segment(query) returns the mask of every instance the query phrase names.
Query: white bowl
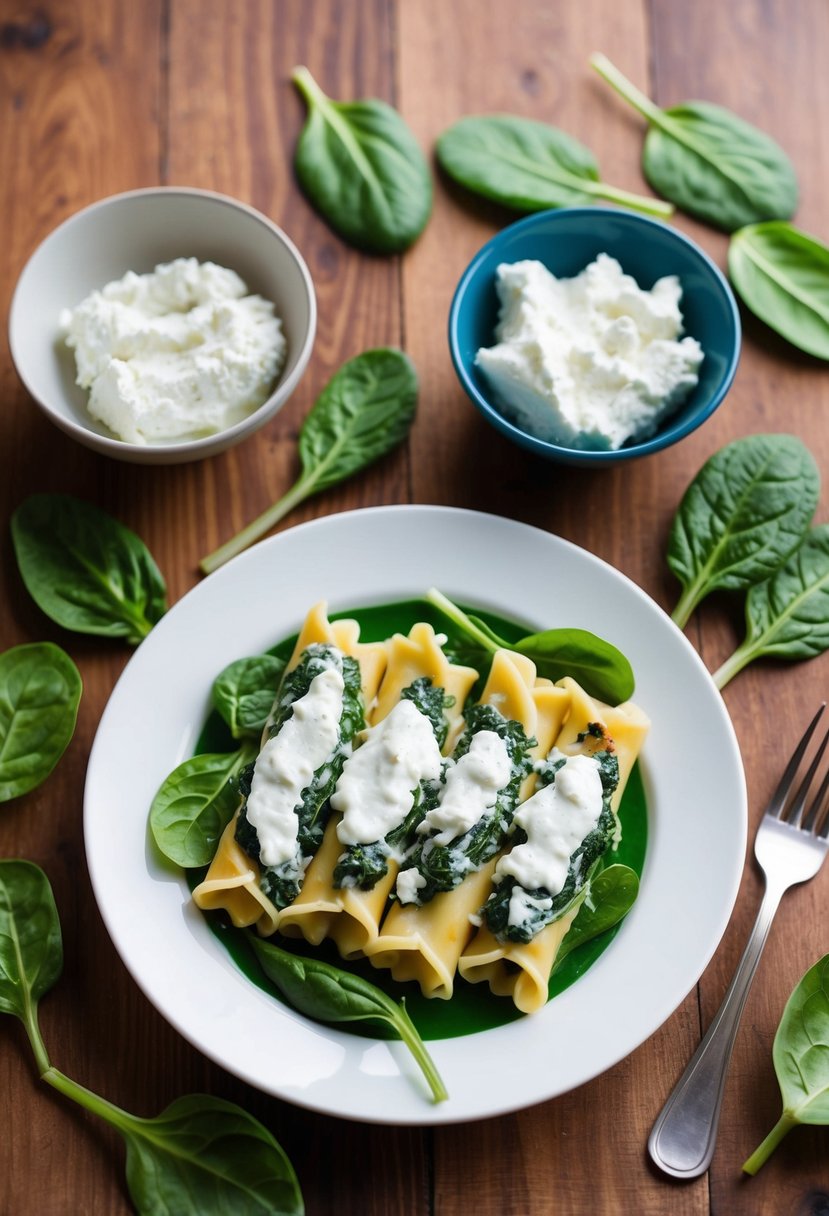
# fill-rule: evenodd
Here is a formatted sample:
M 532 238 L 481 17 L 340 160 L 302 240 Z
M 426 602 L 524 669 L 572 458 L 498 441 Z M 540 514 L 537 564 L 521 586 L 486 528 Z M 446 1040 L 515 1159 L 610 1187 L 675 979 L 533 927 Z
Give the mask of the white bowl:
M 105 198 L 70 217 L 44 240 L 25 265 L 12 300 L 9 322 L 9 348 L 19 376 L 37 403 L 57 426 L 84 445 L 117 459 L 146 464 L 181 463 L 211 456 L 246 438 L 276 414 L 294 390 L 308 363 L 316 331 L 316 298 L 310 273 L 299 251 L 283 231 L 262 214 L 230 197 L 200 190 L 166 187 L 138 190 Z M 250 290 L 273 302 L 282 321 L 287 345 L 286 363 L 270 397 L 248 417 L 217 434 L 190 441 L 143 445 L 124 442 L 90 416 L 86 407 L 88 393 L 77 385 L 74 353 L 63 343 L 59 322 L 62 309 L 76 307 L 88 294 L 132 270 L 141 274 L 180 256 L 213 262 L 238 272 Z

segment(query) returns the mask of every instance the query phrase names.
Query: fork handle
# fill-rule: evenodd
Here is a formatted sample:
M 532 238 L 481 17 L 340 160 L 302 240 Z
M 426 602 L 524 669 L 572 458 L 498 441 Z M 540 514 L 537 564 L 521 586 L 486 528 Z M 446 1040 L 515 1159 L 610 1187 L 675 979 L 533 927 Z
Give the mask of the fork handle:
M 786 887 L 767 886 L 755 923 L 739 964 L 721 1005 L 708 1030 L 656 1121 L 648 1141 L 648 1150 L 655 1164 L 666 1173 L 680 1179 L 695 1179 L 708 1169 L 713 1155 L 726 1075 L 741 1014 L 775 914 Z

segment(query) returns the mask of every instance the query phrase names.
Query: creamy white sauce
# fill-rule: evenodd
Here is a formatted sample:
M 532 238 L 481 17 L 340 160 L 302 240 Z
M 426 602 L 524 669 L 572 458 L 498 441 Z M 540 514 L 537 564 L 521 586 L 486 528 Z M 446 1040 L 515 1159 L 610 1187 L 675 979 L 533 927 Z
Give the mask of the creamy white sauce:
M 78 385 L 90 390 L 88 412 L 125 441 L 139 444 L 190 439 L 222 431 L 250 414 L 268 398 L 285 358 L 286 342 L 272 303 L 249 293 L 246 285 L 235 271 L 191 258 L 183 258 L 158 266 L 151 274 L 128 274 L 94 292 L 73 310 L 65 310 L 60 319 L 67 345 L 74 350 Z
M 439 805 L 428 812 L 417 830 L 422 834 L 434 834 L 434 845 L 445 845 L 469 831 L 495 805 L 498 792 L 509 783 L 511 772 L 511 762 L 505 742 L 495 731 L 483 730 L 473 736 L 468 752 L 455 762 L 447 766 L 444 785 L 441 790 Z
M 649 438 L 668 415 L 677 409 L 696 385 L 703 352 L 696 339 L 682 336 L 681 287 L 678 276 L 664 276 L 649 290 L 642 290 L 613 257 L 603 254 L 573 279 L 558 279 L 539 261 L 526 261 L 498 266 L 496 285 L 501 307 L 495 333 L 496 345 L 477 351 L 476 363 L 488 378 L 504 411 L 529 433 L 568 447 L 582 449 L 617 449 L 628 440 Z
M 312 679 L 307 693 L 293 703 L 292 713 L 275 736 L 267 741 L 256 760 L 246 810 L 247 819 L 257 832 L 262 863 L 273 867 L 297 858 L 298 819 L 295 810 L 315 772 L 325 764 L 339 744 L 344 688 L 343 674 L 336 665 L 321 672 Z
M 496 881 L 510 875 L 525 892 L 544 889 L 552 898 L 562 890 L 567 877 L 570 857 L 588 833 L 595 828 L 602 811 L 602 789 L 598 761 L 582 754 L 569 757 L 557 773 L 553 784 L 543 787 L 520 806 L 513 821 L 527 833 L 527 841 L 515 846 L 499 860 L 495 874 Z M 525 896 L 516 895 L 510 904 L 509 924 L 516 924 L 523 920 L 529 905 Z
M 332 807 L 343 814 L 337 826 L 337 837 L 345 846 L 375 843 L 403 821 L 413 805 L 415 791 L 422 780 L 437 780 L 441 773 L 442 757 L 431 723 L 410 700 L 401 700 L 380 723 L 366 731 L 362 742 L 346 762 L 331 800 Z
M 400 871 L 396 883 L 396 894 L 402 904 L 418 902 L 418 891 L 426 886 L 426 878 L 419 873 L 415 866 Z

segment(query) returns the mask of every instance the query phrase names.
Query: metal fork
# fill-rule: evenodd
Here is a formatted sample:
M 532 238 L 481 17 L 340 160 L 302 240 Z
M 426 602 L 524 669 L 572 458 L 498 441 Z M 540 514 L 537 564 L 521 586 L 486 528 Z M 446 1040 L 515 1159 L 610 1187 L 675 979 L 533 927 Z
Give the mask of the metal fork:
M 829 771 L 823 779 L 818 792 L 807 805 L 808 796 L 829 739 L 827 732 L 794 795 L 790 798 L 799 768 L 826 704 L 820 706 L 790 760 L 764 814 L 755 839 L 755 856 L 765 877 L 765 892 L 754 927 L 737 969 L 716 1016 L 655 1123 L 648 1141 L 649 1154 L 661 1171 L 680 1179 L 696 1178 L 708 1169 L 713 1155 L 726 1074 L 741 1014 L 773 920 L 783 894 L 792 886 L 813 878 L 829 851 L 829 816 L 826 812 Z

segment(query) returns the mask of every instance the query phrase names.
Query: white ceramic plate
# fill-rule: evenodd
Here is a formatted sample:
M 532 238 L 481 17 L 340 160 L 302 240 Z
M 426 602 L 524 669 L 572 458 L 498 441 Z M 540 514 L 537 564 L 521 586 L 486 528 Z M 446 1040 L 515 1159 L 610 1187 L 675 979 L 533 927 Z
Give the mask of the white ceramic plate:
M 129 662 L 104 712 L 90 759 L 85 797 L 85 845 L 96 898 L 114 944 L 140 987 L 165 1017 L 203 1053 L 256 1087 L 311 1109 L 355 1119 L 402 1124 L 435 1124 L 490 1116 L 530 1105 L 571 1090 L 617 1063 L 656 1030 L 691 990 L 719 943 L 736 898 L 746 844 L 746 794 L 739 752 L 725 705 L 696 652 L 663 612 L 634 584 L 598 559 L 553 535 L 501 518 L 462 510 L 408 506 L 377 508 L 328 517 L 288 530 L 246 552 L 191 591 L 162 619 Z M 184 878 L 159 861 L 147 837 L 147 809 L 164 776 L 192 753 L 207 713 L 212 679 L 231 660 L 263 651 L 297 629 L 309 606 L 324 598 L 332 610 L 420 597 L 433 584 L 447 595 L 537 627 L 578 626 L 604 636 L 630 657 L 637 678 L 635 698 L 653 719 L 641 762 L 649 814 L 649 843 L 639 898 L 610 946 L 587 973 L 537 1014 L 485 1032 L 428 1044 L 451 1097 L 434 1106 L 407 1051 L 397 1042 L 366 1039 L 315 1025 L 266 995 L 240 973 L 190 900 Z

